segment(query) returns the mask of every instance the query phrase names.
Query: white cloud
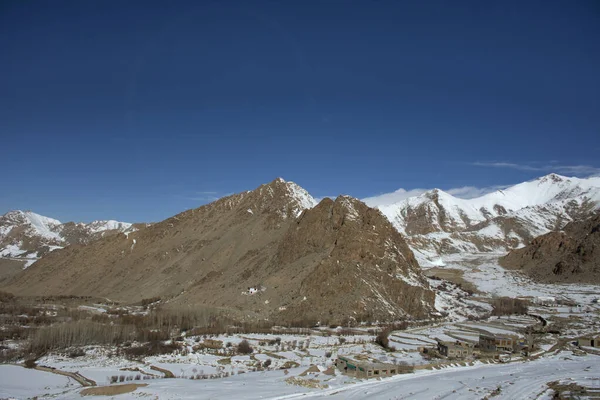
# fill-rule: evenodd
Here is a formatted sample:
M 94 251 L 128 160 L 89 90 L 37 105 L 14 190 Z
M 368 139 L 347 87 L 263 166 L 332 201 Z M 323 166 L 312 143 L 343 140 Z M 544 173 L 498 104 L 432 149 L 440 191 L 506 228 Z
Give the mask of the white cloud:
M 567 165 L 561 164 L 557 161 L 550 161 L 546 163 L 533 162 L 521 164 L 506 162 L 474 162 L 469 164 L 474 166 L 496 168 L 503 168 L 544 173 L 555 173 L 576 176 L 588 177 L 591 176 L 600 176 L 600 168 L 588 165 Z M 372 207 L 389 205 L 400 202 L 410 197 L 418 196 L 427 191 L 433 189 L 426 189 L 420 188 L 408 190 L 401 188 L 393 192 L 380 194 L 362 199 L 367 205 Z M 497 190 L 505 189 L 508 185 L 482 187 L 468 186 L 447 189 L 443 191 L 458 198 L 469 199 L 479 197 Z
M 479 197 L 484 195 L 501 189 L 504 189 L 508 186 L 502 185 L 496 185 L 498 186 L 482 187 L 467 186 L 456 188 L 454 188 L 444 191 L 456 197 L 465 199 L 469 199 Z
M 538 163 L 529 163 L 519 164 L 507 162 L 475 162 L 470 165 L 483 167 L 502 168 L 506 168 L 524 171 L 529 171 L 549 173 L 554 172 L 560 174 L 567 174 L 583 176 L 597 175 L 600 174 L 600 168 L 588 165 L 562 165 L 555 162 L 550 162 L 542 165 Z
M 215 191 L 197 191 L 190 194 L 181 194 L 176 196 L 186 200 L 197 202 L 202 202 L 207 203 L 215 201 L 219 199 L 228 195 L 229 194 L 225 194 Z
M 402 188 L 390 193 L 385 193 L 363 199 L 361 200 L 371 207 L 387 205 L 393 204 L 401 201 L 407 198 L 416 196 L 420 195 L 430 189 L 414 189 L 408 190 Z

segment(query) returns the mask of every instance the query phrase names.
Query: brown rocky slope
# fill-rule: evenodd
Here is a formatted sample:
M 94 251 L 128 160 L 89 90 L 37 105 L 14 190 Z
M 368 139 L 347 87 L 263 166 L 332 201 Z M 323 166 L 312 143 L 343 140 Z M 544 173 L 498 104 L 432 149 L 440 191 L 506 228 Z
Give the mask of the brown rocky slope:
M 556 231 L 537 237 L 526 247 L 512 251 L 500 260 L 501 264 L 507 268 L 521 270 L 538 281 L 553 283 L 600 283 L 600 213 L 592 217 L 584 220 L 571 222 L 561 231 Z
M 110 236 L 86 245 L 77 245 L 53 252 L 34 264 L 3 288 L 19 295 L 93 295 L 131 303 L 158 296 L 171 306 L 198 305 L 223 308 L 248 316 L 257 316 L 279 320 L 306 318 L 330 322 L 346 319 L 394 320 L 403 317 L 428 317 L 434 310 L 435 295 L 429 288 L 412 253 L 401 236 L 380 212 L 353 198 L 341 196 L 335 200 L 325 199 L 313 207 L 314 201 L 303 189 L 292 183 L 278 179 L 253 191 L 233 195 L 199 208 L 187 211 L 137 232 Z

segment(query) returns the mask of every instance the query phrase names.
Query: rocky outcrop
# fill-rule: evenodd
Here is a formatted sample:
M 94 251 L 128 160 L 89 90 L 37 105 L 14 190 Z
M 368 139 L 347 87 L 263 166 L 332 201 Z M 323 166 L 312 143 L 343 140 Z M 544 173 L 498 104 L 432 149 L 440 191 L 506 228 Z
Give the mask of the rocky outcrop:
M 244 317 L 257 317 L 288 321 L 304 318 L 324 322 L 353 319 L 390 320 L 409 317 L 425 317 L 434 311 L 434 295 L 423 278 L 415 258 L 402 237 L 379 211 L 368 207 L 358 200 L 342 196 L 335 200 L 325 199 L 317 205 L 307 192 L 293 183 L 278 179 L 252 191 L 233 195 L 196 209 L 189 210 L 137 232 L 109 236 L 85 245 L 76 245 L 52 252 L 7 284 L 6 289 L 16 294 L 33 295 L 93 295 L 131 303 L 158 296 L 169 306 L 178 307 L 192 305 L 225 309 Z
M 600 213 L 593 217 L 580 221 L 572 222 L 566 225 L 563 230 L 549 233 L 536 238 L 526 247 L 512 251 L 507 255 L 499 260 L 505 268 L 521 270 L 537 281 L 552 283 L 600 283 Z
M 276 265 L 306 265 L 311 269 L 299 286 L 299 295 L 306 304 L 291 304 L 290 311 L 293 315 L 299 307 L 310 311 L 316 319 L 322 320 L 346 318 L 365 321 L 397 319 L 409 316 L 421 318 L 428 316 L 433 309 L 435 297 L 421 273 L 420 268 L 411 251 L 402 237 L 378 210 L 370 208 L 358 200 L 343 195 L 334 200 L 325 199 L 313 209 L 309 210 L 288 231 L 281 242 L 274 260 Z

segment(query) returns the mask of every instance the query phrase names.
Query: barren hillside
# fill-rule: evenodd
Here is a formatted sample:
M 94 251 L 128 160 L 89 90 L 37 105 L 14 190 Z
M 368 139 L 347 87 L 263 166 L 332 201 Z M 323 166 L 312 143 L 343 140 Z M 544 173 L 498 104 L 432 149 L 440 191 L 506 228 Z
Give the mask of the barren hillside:
M 423 278 L 412 253 L 401 236 L 381 213 L 350 197 L 339 197 L 334 201 L 325 198 L 318 206 L 306 191 L 293 183 L 278 179 L 251 191 L 230 196 L 202 207 L 184 212 L 140 231 L 110 236 L 86 245 L 76 245 L 52 252 L 9 283 L 5 289 L 23 295 L 95 295 L 125 302 L 134 302 L 157 296 L 174 306 L 201 305 L 225 308 L 248 315 L 272 316 L 287 320 L 304 317 L 326 320 L 340 320 L 344 318 L 367 318 L 392 319 L 407 315 L 422 317 L 433 311 L 434 295 Z
M 572 222 L 565 226 L 564 230 L 549 233 L 536 238 L 528 246 L 513 251 L 501 259 L 502 265 L 507 268 L 522 270 L 538 281 L 554 283 L 559 282 L 600 283 L 600 213 L 593 217 L 584 220 Z

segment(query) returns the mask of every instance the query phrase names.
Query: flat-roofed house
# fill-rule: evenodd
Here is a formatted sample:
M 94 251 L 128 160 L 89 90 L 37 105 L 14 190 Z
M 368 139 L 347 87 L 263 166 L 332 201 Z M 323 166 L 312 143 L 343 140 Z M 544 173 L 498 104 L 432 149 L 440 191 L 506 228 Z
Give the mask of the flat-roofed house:
M 451 341 L 445 341 L 437 340 L 437 349 L 440 354 L 448 358 L 469 358 L 473 356 L 473 349 L 474 345 L 470 343 L 462 341 L 457 340 L 453 342 Z
M 388 363 L 378 363 L 355 360 L 349 357 L 339 356 L 336 361 L 335 364 L 338 369 L 345 374 L 359 378 L 370 378 L 390 376 L 400 373 L 405 373 L 412 372 L 413 367 L 409 366 L 396 365 Z
M 588 347 L 593 347 L 600 348 L 600 335 L 589 335 L 578 339 L 578 344 L 579 346 Z
M 480 334 L 479 339 L 479 346 L 482 352 L 513 352 L 515 348 L 516 342 L 518 338 L 516 337 L 505 335 Z

